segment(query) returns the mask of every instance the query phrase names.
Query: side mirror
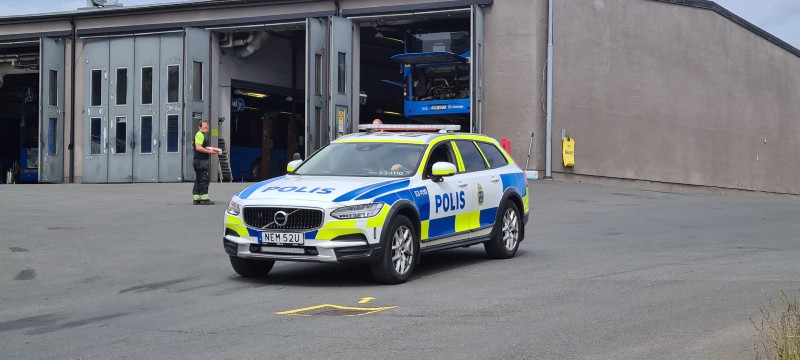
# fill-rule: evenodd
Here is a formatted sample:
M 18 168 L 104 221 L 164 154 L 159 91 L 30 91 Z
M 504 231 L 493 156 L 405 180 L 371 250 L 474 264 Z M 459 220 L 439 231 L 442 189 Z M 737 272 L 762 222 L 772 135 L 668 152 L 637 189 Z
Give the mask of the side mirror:
M 289 162 L 287 165 L 287 173 L 290 173 L 294 171 L 303 161 L 301 160 L 296 160 Z
M 444 177 L 451 176 L 455 175 L 457 171 L 455 165 L 451 163 L 447 162 L 437 162 L 433 164 L 432 168 L 433 182 L 442 182 Z

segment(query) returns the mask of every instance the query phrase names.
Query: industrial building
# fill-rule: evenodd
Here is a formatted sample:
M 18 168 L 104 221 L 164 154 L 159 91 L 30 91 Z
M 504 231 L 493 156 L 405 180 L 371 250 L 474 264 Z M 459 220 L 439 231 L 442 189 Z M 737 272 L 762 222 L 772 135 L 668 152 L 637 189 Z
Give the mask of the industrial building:
M 520 166 L 554 179 L 646 183 L 743 190 L 783 194 L 800 194 L 800 172 L 792 160 L 800 150 L 800 100 L 800 51 L 708 0 L 609 0 L 575 1 L 521 0 L 212 0 L 129 7 L 113 1 L 87 0 L 86 7 L 69 12 L 0 18 L 0 119 L 6 126 L 0 138 L 0 171 L 13 170 L 14 181 L 51 183 L 176 182 L 193 180 L 191 143 L 198 119 L 211 119 L 213 143 L 227 150 L 215 173 L 225 180 L 252 181 L 282 174 L 292 153 L 305 157 L 336 138 L 377 117 L 388 123 L 453 123 L 465 130 L 510 140 L 512 155 Z M 562 135 L 575 140 L 575 167 L 562 166 Z

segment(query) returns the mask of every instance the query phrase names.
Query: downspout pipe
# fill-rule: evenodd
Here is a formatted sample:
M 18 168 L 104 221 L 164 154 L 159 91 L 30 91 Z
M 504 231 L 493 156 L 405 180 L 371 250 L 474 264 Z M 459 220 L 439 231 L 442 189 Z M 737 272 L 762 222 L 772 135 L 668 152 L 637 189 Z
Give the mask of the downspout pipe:
M 552 179 L 552 129 L 553 75 L 553 0 L 549 0 L 548 11 L 548 36 L 547 57 L 546 112 L 546 160 L 545 179 Z
M 74 19 L 74 16 L 70 16 L 71 34 L 72 41 L 71 42 L 71 57 L 70 86 L 71 90 L 70 99 L 71 106 L 70 111 L 70 133 L 69 137 L 70 141 L 68 146 L 69 152 L 69 169 L 70 173 L 69 178 L 69 183 L 75 183 L 75 178 L 74 174 L 75 172 L 75 148 L 74 144 L 75 138 L 75 116 L 76 112 L 75 105 L 75 92 L 76 86 L 75 82 L 76 62 L 76 46 L 77 38 L 76 27 Z
M 340 16 L 341 16 L 341 10 L 339 2 L 339 0 L 333 0 L 334 4 L 335 4 L 336 12 L 335 12 L 337 17 Z

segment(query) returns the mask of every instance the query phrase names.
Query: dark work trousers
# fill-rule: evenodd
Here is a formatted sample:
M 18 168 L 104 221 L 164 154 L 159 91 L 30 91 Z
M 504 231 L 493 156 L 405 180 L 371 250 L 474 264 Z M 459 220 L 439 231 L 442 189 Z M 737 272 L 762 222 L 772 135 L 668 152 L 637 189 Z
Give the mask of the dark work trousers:
M 193 188 L 193 195 L 204 195 L 208 194 L 208 190 L 210 181 L 210 169 L 209 160 L 197 159 L 193 159 L 193 166 L 196 173 L 196 177 Z

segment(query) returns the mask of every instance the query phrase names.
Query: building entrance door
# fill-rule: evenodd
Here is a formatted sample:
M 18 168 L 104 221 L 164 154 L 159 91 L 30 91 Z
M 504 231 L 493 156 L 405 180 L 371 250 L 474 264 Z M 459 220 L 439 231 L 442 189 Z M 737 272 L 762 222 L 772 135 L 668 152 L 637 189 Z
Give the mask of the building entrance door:
M 40 141 L 39 152 L 39 182 L 52 183 L 63 183 L 63 166 L 64 160 L 63 151 L 64 113 L 64 75 L 65 49 L 63 41 L 44 37 L 40 39 L 40 79 L 39 96 L 40 102 L 39 137 Z

